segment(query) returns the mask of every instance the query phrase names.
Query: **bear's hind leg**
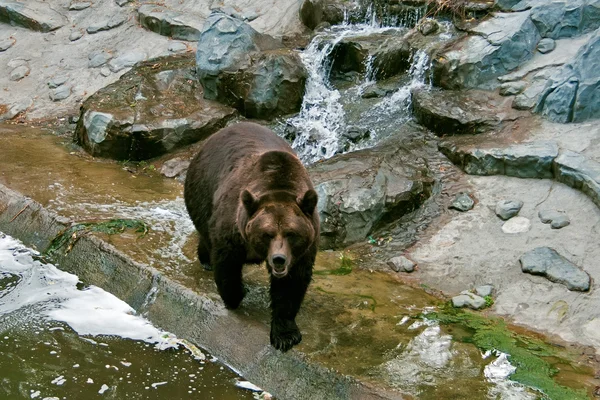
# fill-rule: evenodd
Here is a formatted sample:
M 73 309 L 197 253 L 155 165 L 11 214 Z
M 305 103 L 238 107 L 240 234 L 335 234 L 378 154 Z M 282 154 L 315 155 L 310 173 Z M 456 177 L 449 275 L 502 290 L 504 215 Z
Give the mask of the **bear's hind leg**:
M 242 271 L 244 260 L 239 257 L 229 249 L 224 249 L 220 251 L 213 248 L 211 254 L 211 265 L 214 270 L 214 277 L 219 293 L 227 308 L 232 309 L 236 309 L 244 298 L 246 293 L 242 279 Z
M 270 338 L 272 346 L 279 350 L 285 352 L 301 342 L 302 336 L 300 331 L 296 324 L 295 319 L 305 295 L 307 289 L 312 278 L 312 266 L 314 262 L 314 258 L 293 267 L 288 275 L 282 278 L 271 277 L 271 300 L 272 316 Z

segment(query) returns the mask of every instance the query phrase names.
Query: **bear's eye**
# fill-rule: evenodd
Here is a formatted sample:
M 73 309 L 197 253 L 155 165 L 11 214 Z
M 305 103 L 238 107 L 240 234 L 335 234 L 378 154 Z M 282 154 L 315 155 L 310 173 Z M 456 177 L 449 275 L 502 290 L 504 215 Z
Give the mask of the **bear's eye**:
M 289 231 L 284 233 L 284 237 L 285 237 L 292 240 L 298 237 L 299 235 L 298 233 L 293 231 Z
M 262 237 L 264 241 L 268 241 L 273 239 L 275 235 L 271 232 L 263 232 L 262 235 Z

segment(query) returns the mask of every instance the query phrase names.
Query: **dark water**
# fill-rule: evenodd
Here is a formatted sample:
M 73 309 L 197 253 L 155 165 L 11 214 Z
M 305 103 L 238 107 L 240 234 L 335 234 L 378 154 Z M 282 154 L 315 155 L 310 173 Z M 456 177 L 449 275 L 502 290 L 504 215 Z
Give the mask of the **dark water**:
M 114 296 L 96 287 L 86 287 L 74 276 L 35 259 L 35 254 L 13 239 L 0 233 L 0 399 L 74 399 L 95 398 L 118 399 L 254 399 L 252 391 L 236 387 L 236 383 L 243 380 L 232 371 L 198 349 L 155 327 Z

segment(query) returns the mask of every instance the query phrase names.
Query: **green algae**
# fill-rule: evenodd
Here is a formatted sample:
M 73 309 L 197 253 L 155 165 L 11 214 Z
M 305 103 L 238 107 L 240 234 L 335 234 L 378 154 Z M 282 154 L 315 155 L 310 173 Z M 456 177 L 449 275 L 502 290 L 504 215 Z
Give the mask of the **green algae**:
M 79 238 L 90 233 L 103 233 L 109 235 L 113 235 L 123 233 L 126 229 L 131 229 L 140 234 L 139 237 L 145 236 L 148 232 L 148 227 L 143 221 L 132 219 L 113 219 L 106 221 L 100 221 L 76 223 L 59 233 L 52 241 L 48 247 L 44 252 L 44 255 L 51 256 L 61 248 L 66 247 L 65 253 L 68 253 Z
M 588 398 L 584 389 L 574 389 L 560 385 L 553 379 L 559 371 L 546 359 L 552 357 L 568 362 L 558 355 L 555 348 L 541 340 L 520 334 L 510 330 L 503 319 L 483 316 L 469 311 L 453 308 L 451 304 L 447 304 L 438 311 L 422 315 L 423 318 L 438 321 L 441 325 L 456 326 L 463 335 L 455 335 L 456 339 L 466 343 L 472 343 L 483 351 L 491 351 L 496 350 L 508 354 L 508 358 L 511 364 L 516 367 L 516 371 L 509 377 L 512 380 L 539 391 L 542 399 L 557 400 L 584 400 Z
M 341 252 L 339 257 L 340 261 L 339 267 L 331 270 L 316 270 L 312 272 L 316 275 L 333 275 L 340 276 L 347 275 L 351 273 L 353 269 L 353 260 L 350 256 L 345 254 Z

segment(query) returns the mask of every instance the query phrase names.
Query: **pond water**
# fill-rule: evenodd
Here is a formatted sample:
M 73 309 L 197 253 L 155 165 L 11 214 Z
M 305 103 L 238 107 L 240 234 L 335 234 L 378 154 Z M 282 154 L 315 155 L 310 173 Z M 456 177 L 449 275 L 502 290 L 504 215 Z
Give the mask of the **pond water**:
M 97 287 L 87 287 L 75 276 L 37 259 L 36 253 L 28 249 L 12 238 L 0 233 L 0 381 L 0 399 L 77 399 L 86 398 L 129 399 L 187 399 L 192 397 L 206 399 L 252 399 L 265 394 L 241 388 L 235 385 L 251 386 L 234 372 L 187 342 L 157 328 L 119 299 Z

